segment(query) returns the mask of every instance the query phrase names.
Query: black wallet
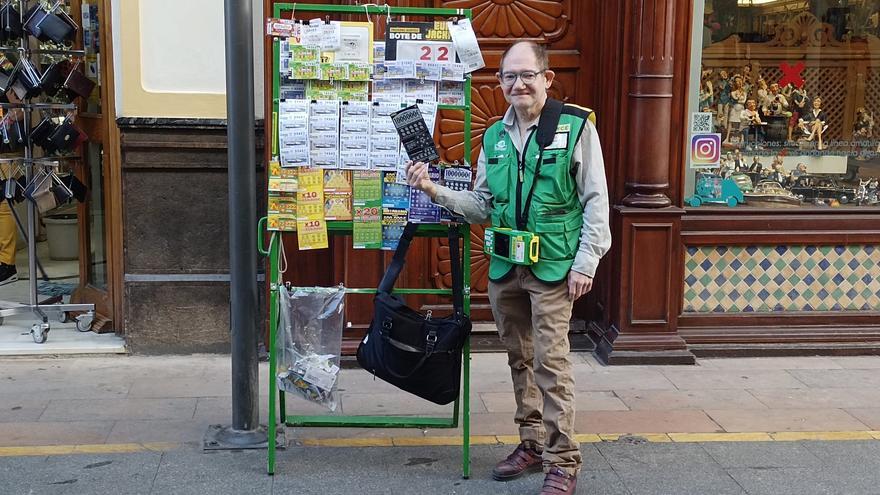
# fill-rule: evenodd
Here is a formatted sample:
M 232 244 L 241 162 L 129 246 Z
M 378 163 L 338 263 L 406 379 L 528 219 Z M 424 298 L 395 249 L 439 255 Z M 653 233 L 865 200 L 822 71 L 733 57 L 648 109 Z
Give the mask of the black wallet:
M 57 126 L 50 117 L 46 117 L 31 130 L 31 141 L 36 145 L 41 147 L 47 154 L 51 154 L 56 150 L 49 138 L 54 132 Z
M 38 70 L 30 60 L 22 59 L 18 65 L 17 76 L 11 86 L 11 88 L 19 99 L 22 100 L 38 96 L 42 93 L 41 82 L 41 75 Z
M 72 102 L 78 97 L 88 98 L 95 87 L 96 83 L 81 72 L 75 68 L 68 74 L 63 86 L 68 96 L 68 100 Z
M 79 144 L 84 135 L 68 118 L 58 125 L 47 138 L 52 148 L 59 151 L 71 151 Z
M 54 62 L 47 67 L 43 72 L 40 83 L 43 92 L 47 95 L 54 96 L 60 91 L 64 84 L 67 73 L 66 72 L 69 68 L 69 64 L 65 62 Z
M 54 12 L 46 12 L 38 3 L 30 8 L 25 16 L 24 30 L 38 39 L 45 42 L 52 41 L 59 44 L 72 41 L 76 32 L 78 26 L 66 13 L 61 10 Z
M 88 189 L 86 185 L 81 182 L 76 176 L 71 173 L 60 177 L 61 182 L 71 191 L 74 199 L 81 203 L 86 201 Z
M 23 34 L 21 19 L 20 13 L 14 8 L 13 3 L 6 3 L 0 10 L 0 41 L 5 43 L 10 41 L 19 39 Z

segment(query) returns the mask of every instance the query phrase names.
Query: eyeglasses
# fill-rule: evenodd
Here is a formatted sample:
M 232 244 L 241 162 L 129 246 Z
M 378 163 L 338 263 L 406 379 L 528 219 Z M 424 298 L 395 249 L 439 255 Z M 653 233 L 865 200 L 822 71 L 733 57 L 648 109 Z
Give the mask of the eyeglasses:
M 535 71 L 525 71 L 517 73 L 515 72 L 507 72 L 501 73 L 500 77 L 501 83 L 505 86 L 511 86 L 515 84 L 518 78 L 526 85 L 534 83 L 538 75 L 547 71 L 545 70 Z

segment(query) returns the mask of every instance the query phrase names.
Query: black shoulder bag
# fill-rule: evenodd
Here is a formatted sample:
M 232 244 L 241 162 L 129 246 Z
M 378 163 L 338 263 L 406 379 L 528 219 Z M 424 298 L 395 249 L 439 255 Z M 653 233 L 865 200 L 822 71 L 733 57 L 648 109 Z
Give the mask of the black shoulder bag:
M 402 235 L 392 261 L 383 277 L 374 300 L 374 316 L 367 334 L 360 344 L 357 353 L 357 360 L 363 368 L 392 385 L 437 404 L 447 404 L 459 397 L 462 349 L 471 331 L 471 321 L 463 310 L 463 282 L 459 254 L 460 235 L 456 226 L 449 226 L 449 244 L 452 269 L 453 301 L 454 314 L 436 319 L 429 313 L 423 314 L 406 306 L 402 299 L 391 292 L 403 266 L 406 254 L 418 225 L 408 222 Z

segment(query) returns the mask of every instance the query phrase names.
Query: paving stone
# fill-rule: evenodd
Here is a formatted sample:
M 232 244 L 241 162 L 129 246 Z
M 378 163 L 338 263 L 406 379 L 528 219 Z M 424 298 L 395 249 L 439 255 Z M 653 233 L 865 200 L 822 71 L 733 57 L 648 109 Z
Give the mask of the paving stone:
M 49 399 L 31 399 L 19 396 L 4 400 L 0 400 L 0 422 L 26 422 L 38 420 L 49 403 Z
M 822 463 L 819 458 L 815 455 L 800 442 L 706 442 L 699 445 L 717 461 L 720 466 L 727 468 L 749 468 L 753 467 L 770 468 L 786 468 L 821 467 Z
M 287 427 L 287 436 L 293 443 L 305 439 L 368 438 L 373 439 L 388 439 L 392 437 L 461 437 L 462 433 L 461 420 L 457 428 L 431 428 L 427 429 L 402 427 L 398 428 L 360 428 L 338 427 Z M 470 430 L 472 436 L 493 435 L 518 435 L 518 430 L 513 421 L 513 413 L 480 413 L 470 415 Z M 451 417 L 451 408 L 448 413 L 437 417 Z
M 744 358 L 718 358 L 704 359 L 700 360 L 701 365 L 715 369 L 740 370 L 778 370 L 801 369 L 841 369 L 842 365 L 830 357 L 810 356 L 804 356 L 802 357 L 766 357 Z
M 111 493 L 116 494 L 145 494 L 149 493 L 161 459 L 161 453 L 132 453 L 120 455 L 80 455 L 50 456 L 41 467 L 46 472 L 40 481 L 32 484 L 49 488 L 51 492 L 68 495 Z
M 722 469 L 714 466 L 705 466 L 698 469 L 693 469 L 686 466 L 672 466 L 664 469 L 627 470 L 618 474 L 631 495 L 670 495 L 693 494 L 732 495 L 747 495 L 746 491 Z
M 880 469 L 880 440 L 868 440 L 862 441 L 854 440 L 852 441 L 821 441 L 817 442 L 807 441 L 802 442 L 804 448 L 810 452 L 822 462 L 825 466 L 837 468 L 849 468 L 856 464 L 866 467 L 872 466 L 876 469 Z
M 583 469 L 583 473 L 598 471 L 612 470 L 611 465 L 602 453 L 599 451 L 598 446 L 601 443 L 581 443 L 580 448 L 582 456 Z
M 575 381 L 575 391 L 606 391 L 628 389 L 666 389 L 671 390 L 676 387 L 659 371 L 650 370 L 630 369 L 626 367 L 607 367 L 600 369 L 591 370 L 583 369 L 575 369 L 574 375 Z
M 575 422 L 578 433 L 658 433 L 681 432 L 704 433 L 722 431 L 720 427 L 708 416 L 703 411 L 684 409 L 678 410 L 600 411 L 585 411 L 577 413 Z
M 751 495 L 874 495 L 878 494 L 876 472 L 872 472 L 805 468 L 788 468 L 776 469 L 754 468 L 728 470 L 731 476 Z
M 706 413 L 727 432 L 773 432 L 796 431 L 841 431 L 864 430 L 868 429 L 865 425 L 852 416 L 841 409 L 814 409 L 788 409 L 742 410 L 733 409 L 723 410 L 707 410 Z
M 627 406 L 611 392 L 605 391 L 581 391 L 575 393 L 575 407 L 576 411 L 601 410 L 611 411 L 614 410 L 628 410 Z M 509 392 L 485 392 L 478 394 L 487 412 L 515 412 L 516 408 L 516 403 L 513 391 Z
M 513 394 L 513 388 L 512 381 L 508 367 L 504 371 L 500 370 L 482 374 L 471 374 L 470 391 L 479 393 L 486 392 L 502 392 L 509 391 Z
M 630 471 L 672 469 L 688 466 L 696 472 L 706 467 L 718 467 L 716 460 L 697 443 L 651 443 L 633 444 L 618 442 L 602 442 L 595 445 L 598 450 L 616 472 L 621 473 Z
M 766 409 L 767 407 L 748 392 L 744 390 L 728 389 L 700 389 L 696 390 L 616 390 L 616 394 L 626 406 L 633 410 L 660 410 L 683 409 Z
M 389 449 L 335 448 L 295 448 L 279 452 L 276 461 L 276 470 L 273 479 L 273 493 L 289 493 L 323 495 L 334 492 L 363 494 L 402 493 L 394 489 L 401 483 L 413 483 L 413 478 L 402 479 L 399 472 L 392 475 L 389 471 L 387 458 L 390 454 Z
M 203 421 L 208 421 L 214 423 L 226 423 L 231 422 L 232 416 L 232 402 L 231 397 L 200 397 L 192 400 L 197 400 L 197 402 L 192 419 Z M 289 413 L 304 414 L 320 414 L 328 412 L 326 408 L 317 404 L 303 400 L 288 400 L 286 404 Z M 265 423 L 268 417 L 268 397 L 259 399 L 259 415 L 261 423 Z
M 866 388 L 812 388 L 803 387 L 799 388 L 773 389 L 755 389 L 748 392 L 767 407 L 778 408 L 869 408 L 880 404 L 880 389 Z
M 106 439 L 106 443 L 140 443 L 161 442 L 184 443 L 200 446 L 211 421 L 187 419 L 189 420 L 120 420 L 115 422 Z M 231 416 L 227 422 L 222 424 L 231 424 Z
M 393 393 L 355 393 L 345 392 L 342 397 L 343 410 L 345 414 L 376 415 L 434 415 L 439 416 L 451 414 L 452 405 L 438 405 L 407 393 L 398 391 Z M 471 400 L 472 412 L 480 412 L 485 410 L 480 400 Z
M 594 353 L 582 352 L 575 352 L 571 354 L 576 366 L 582 363 L 586 365 L 590 368 L 595 368 L 604 366 L 595 358 Z
M 196 398 L 178 398 L 142 399 L 126 398 L 124 399 L 52 400 L 40 418 L 40 421 L 114 420 L 120 418 L 135 420 L 143 419 L 150 420 L 192 418 L 196 405 Z
M 496 372 L 499 370 L 508 370 L 508 357 L 506 353 L 502 352 L 494 352 L 492 353 L 475 353 L 471 354 L 471 368 L 472 372 Z M 579 355 L 579 353 L 573 353 L 572 356 L 574 357 Z
M 43 379 L 38 376 L 18 377 L 16 380 L 0 379 L 0 403 L 5 403 L 15 397 L 33 398 L 37 390 L 40 397 L 54 399 L 101 399 L 124 398 L 129 394 L 130 385 L 118 378 L 110 379 L 105 382 L 87 382 L 69 378 L 59 377 L 47 377 Z
M 692 370 L 664 371 L 663 374 L 680 390 L 707 389 L 748 389 L 771 388 L 795 388 L 804 386 L 785 370 Z
M 153 484 L 152 493 L 160 494 L 165 493 L 202 495 L 204 494 L 271 493 L 273 482 L 272 476 L 266 475 L 265 451 L 218 452 L 206 453 L 190 450 L 164 452 Z
M 845 411 L 867 426 L 870 430 L 880 430 L 880 408 L 876 407 L 869 408 L 846 408 Z M 880 405 L 880 401 L 874 403 L 874 405 Z
M 0 457 L 0 493 L 11 494 L 26 493 L 36 495 L 52 494 L 60 491 L 58 485 L 49 485 L 51 473 L 46 467 L 50 459 L 45 456 L 30 456 L 28 457 Z
M 875 355 L 873 356 L 843 356 L 830 358 L 836 363 L 843 368 L 848 369 L 880 369 L 880 356 Z
M 141 378 L 134 381 L 129 392 L 128 396 L 134 398 L 174 398 L 231 396 L 231 376 L 225 375 L 213 378 L 207 377 L 182 377 L 157 380 L 150 378 Z
M 793 370 L 789 372 L 806 386 L 812 388 L 880 388 L 880 374 L 874 369 L 843 369 L 839 370 Z
M 7 446 L 34 446 L 57 445 L 86 444 L 99 444 L 104 443 L 113 425 L 113 421 L 77 421 L 73 422 L 16 422 L 0 423 L 0 447 Z

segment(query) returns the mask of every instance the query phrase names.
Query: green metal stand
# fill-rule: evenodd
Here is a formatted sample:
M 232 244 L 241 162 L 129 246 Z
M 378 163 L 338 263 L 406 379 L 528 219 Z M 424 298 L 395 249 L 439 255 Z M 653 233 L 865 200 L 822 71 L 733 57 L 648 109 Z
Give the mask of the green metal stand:
M 288 426 L 436 428 L 458 428 L 461 410 L 462 442 L 462 473 L 464 478 L 470 478 L 470 425 L 469 416 L 470 340 L 466 341 L 463 350 L 463 375 L 461 396 L 454 402 L 451 417 L 356 416 L 336 415 L 304 416 L 286 414 L 284 393 L 276 387 L 277 351 L 275 344 L 279 321 L 278 308 L 279 262 L 281 232 L 273 232 L 267 250 L 262 244 L 266 222 L 264 217 L 258 225 L 259 253 L 269 257 L 270 307 L 269 357 L 268 456 L 267 470 L 270 475 L 275 472 L 276 446 L 274 441 L 279 420 Z M 470 9 L 446 9 L 373 6 L 354 6 L 275 3 L 274 18 L 296 11 L 339 14 L 408 15 L 432 17 L 463 17 L 471 19 L 472 15 Z M 273 42 L 273 81 L 272 156 L 278 155 L 278 133 L 277 129 L 280 79 L 278 68 L 279 63 L 279 42 L 276 38 Z M 464 290 L 464 312 L 470 315 L 470 226 L 462 223 L 459 227 L 463 241 L 462 266 Z M 465 105 L 439 105 L 438 109 L 462 110 L 464 114 L 464 157 L 469 158 L 471 150 L 470 134 L 471 130 L 471 79 L 467 76 L 464 89 Z M 420 225 L 416 235 L 424 237 L 446 237 L 447 226 L 436 224 Z M 328 234 L 344 235 L 352 232 L 352 222 L 329 221 Z M 451 289 L 428 289 L 404 288 L 394 292 L 404 294 L 420 294 L 451 295 Z M 346 293 L 366 294 L 375 293 L 376 289 L 347 289 Z

